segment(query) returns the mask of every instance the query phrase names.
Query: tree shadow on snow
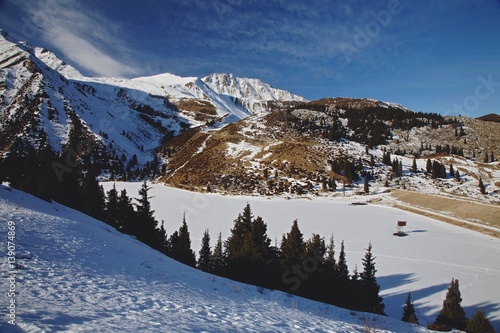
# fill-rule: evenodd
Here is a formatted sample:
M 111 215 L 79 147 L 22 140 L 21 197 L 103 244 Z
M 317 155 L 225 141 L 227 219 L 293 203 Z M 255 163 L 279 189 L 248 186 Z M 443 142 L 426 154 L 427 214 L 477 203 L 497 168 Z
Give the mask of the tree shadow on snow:
M 401 318 L 403 312 L 403 308 L 408 292 L 411 292 L 411 298 L 414 303 L 417 316 L 421 325 L 424 326 L 433 323 L 438 313 L 430 313 L 436 310 L 418 302 L 419 300 L 427 297 L 447 290 L 449 286 L 449 282 L 437 285 L 431 286 L 416 290 L 410 290 L 395 292 L 391 294 L 384 294 L 383 296 L 386 307 L 386 313 L 393 318 Z M 397 286 L 386 285 L 385 288 L 389 289 Z M 407 279 L 408 283 L 417 279 Z M 400 274 L 403 275 L 413 275 L 411 274 Z M 378 277 L 376 281 L 380 281 Z M 386 280 L 390 282 L 390 279 Z M 399 285 L 403 285 L 401 282 Z M 390 278 L 390 276 L 385 278 Z
M 404 274 L 395 274 L 386 276 L 378 277 L 377 278 L 377 282 L 381 287 L 382 290 L 387 289 L 389 289 L 412 283 L 416 281 L 416 278 L 414 278 L 415 274 L 411 273 L 408 273 Z

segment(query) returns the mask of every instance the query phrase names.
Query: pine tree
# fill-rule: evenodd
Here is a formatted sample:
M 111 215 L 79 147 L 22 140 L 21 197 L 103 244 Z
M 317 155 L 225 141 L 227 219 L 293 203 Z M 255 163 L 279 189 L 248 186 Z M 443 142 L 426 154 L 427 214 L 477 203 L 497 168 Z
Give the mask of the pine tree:
M 247 237 L 245 243 L 246 251 L 245 255 L 246 255 L 253 261 L 259 262 L 265 264 L 267 264 L 271 258 L 271 250 L 270 246 L 271 242 L 270 238 L 267 235 L 267 225 L 259 215 L 257 218 L 252 221 L 251 226 L 250 233 Z
M 330 277 L 334 274 L 336 269 L 335 248 L 334 239 L 333 234 L 330 238 L 329 243 L 326 249 L 325 268 L 326 272 Z
M 141 241 L 147 244 L 156 249 L 162 249 L 158 241 L 157 222 L 154 216 L 154 210 L 151 209 L 151 205 L 149 200 L 153 197 L 148 196 L 148 192 L 151 188 L 147 184 L 145 179 L 139 191 L 139 199 L 135 199 L 138 201 L 136 218 L 138 223 L 136 233 L 137 238 Z
M 403 307 L 403 315 L 401 320 L 405 322 L 413 323 L 414 324 L 419 325 L 419 323 L 412 300 L 411 299 L 411 294 L 409 293 L 408 292 L 406 301 Z
M 107 193 L 105 208 L 105 219 L 107 223 L 114 227 L 118 229 L 121 227 L 119 219 L 118 204 L 118 192 L 114 183 L 113 186 Z
M 483 311 L 478 309 L 468 321 L 465 330 L 468 333 L 495 333 L 495 331 L 491 323 Z
M 157 232 L 158 242 L 159 246 L 158 250 L 159 250 L 163 253 L 168 255 L 168 250 L 169 252 L 170 246 L 168 236 L 166 230 L 164 226 L 165 223 L 162 219 L 161 224 L 161 225 Z
M 380 286 L 377 282 L 375 275 L 377 271 L 375 267 L 375 258 L 372 253 L 372 246 L 370 242 L 365 255 L 366 256 L 362 259 L 363 267 L 363 271 L 360 275 L 360 279 L 361 287 L 363 290 L 363 303 L 360 308 L 362 312 L 363 311 L 375 313 L 380 314 L 385 314 L 384 311 L 385 306 L 383 303 L 383 298 L 379 296 Z
M 484 194 L 482 195 L 486 194 L 486 191 L 485 186 L 481 178 L 479 180 L 479 187 L 481 194 Z
M 353 293 L 351 289 L 352 283 L 349 274 L 345 252 L 344 241 L 341 242 L 339 257 L 337 262 L 335 276 L 332 282 L 334 289 L 333 287 L 332 303 L 333 303 L 342 307 L 348 307 L 352 308 L 353 302 L 352 295 Z
M 364 182 L 364 190 L 365 194 L 368 194 L 369 192 L 369 184 L 368 177 L 365 177 Z
M 467 321 L 466 315 L 461 305 L 462 300 L 461 295 L 459 288 L 459 283 L 457 279 L 452 279 L 452 280 L 445 299 L 443 302 L 443 306 L 439 314 L 436 319 L 435 324 L 440 324 L 445 325 L 451 328 L 462 330 L 465 328 Z
M 458 168 L 455 173 L 455 179 L 458 181 L 460 181 L 460 174 Z
M 345 251 L 344 242 L 342 239 L 341 245 L 338 262 L 336 268 L 337 266 L 337 275 L 340 281 L 348 281 L 349 279 L 349 272 L 347 264 L 346 256 Z
M 432 163 L 430 159 L 428 159 L 426 165 L 426 171 L 428 174 L 432 173 L 433 168 L 432 167 Z
M 413 173 L 417 173 L 418 170 L 417 167 L 416 159 L 414 157 L 412 167 L 412 171 Z
M 488 152 L 485 152 L 484 161 L 484 163 L 489 163 Z
M 126 189 L 122 189 L 118 198 L 118 203 L 117 218 L 118 228 L 123 230 L 123 232 L 134 235 L 137 233 L 137 225 L 135 217 L 135 212 L 132 204 L 130 199 L 127 194 Z
M 291 268 L 295 265 L 299 265 L 303 259 L 305 254 L 305 244 L 303 240 L 303 235 L 300 230 L 298 226 L 298 221 L 294 219 L 290 232 L 285 235 L 283 235 L 281 243 L 281 250 L 282 254 L 281 259 L 281 266 L 283 270 L 287 270 Z
M 226 253 L 227 259 L 230 261 L 236 260 L 245 254 L 245 252 L 248 248 L 244 246 L 246 239 L 250 234 L 251 232 L 253 214 L 250 206 L 247 202 L 247 204 L 244 208 L 243 213 L 238 216 L 234 221 L 233 227 L 231 230 L 231 234 L 228 238 L 225 243 Z
M 226 271 L 226 263 L 223 248 L 222 238 L 221 233 L 219 233 L 216 244 L 213 251 L 211 258 L 211 265 L 213 269 L 213 273 L 217 275 L 224 275 Z
M 197 268 L 201 270 L 206 272 L 210 272 L 213 270 L 212 267 L 211 255 L 212 256 L 210 245 L 210 236 L 209 231 L 210 230 L 206 229 L 203 235 L 202 242 L 202 246 L 199 252 L 199 255 L 197 264 Z
M 82 192 L 83 208 L 83 212 L 95 218 L 100 220 L 104 219 L 104 215 L 105 197 L 103 188 L 97 181 L 95 177 L 88 171 L 87 174 L 83 179 L 82 185 L 83 187 Z
M 195 267 L 196 261 L 195 254 L 191 248 L 191 244 L 190 235 L 184 213 L 182 224 L 178 231 L 175 231 L 172 235 L 170 239 L 170 253 L 171 257 L 183 263 L 192 267 Z

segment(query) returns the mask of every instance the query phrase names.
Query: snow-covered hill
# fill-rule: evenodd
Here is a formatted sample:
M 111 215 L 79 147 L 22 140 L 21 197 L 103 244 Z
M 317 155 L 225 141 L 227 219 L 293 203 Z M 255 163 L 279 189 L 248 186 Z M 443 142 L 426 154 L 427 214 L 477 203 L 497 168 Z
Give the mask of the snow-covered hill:
M 7 253 L 8 226 L 13 226 L 15 236 L 10 249 L 15 252 L 15 266 L 19 265 L 18 269 L 11 269 L 4 255 L 0 263 L 2 295 L 0 299 L 0 331 L 5 332 L 236 332 L 365 332 L 428 332 L 423 328 L 386 317 L 349 311 L 297 297 L 281 292 L 261 289 L 204 273 L 183 265 L 94 219 L 55 203 L 47 203 L 27 194 L 0 185 L 0 246 L 2 253 Z M 7 307 L 11 301 L 15 300 L 15 326 L 8 324 Z M 15 289 L 15 297 L 8 296 L 8 289 Z

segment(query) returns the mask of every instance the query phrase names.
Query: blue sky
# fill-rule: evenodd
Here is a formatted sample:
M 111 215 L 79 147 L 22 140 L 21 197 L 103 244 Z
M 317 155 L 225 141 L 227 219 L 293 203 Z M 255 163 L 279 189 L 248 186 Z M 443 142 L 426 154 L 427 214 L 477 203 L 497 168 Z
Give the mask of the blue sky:
M 291 91 L 311 100 L 326 97 L 366 97 L 400 103 L 414 110 L 451 115 L 460 114 L 475 117 L 490 113 L 500 113 L 500 0 L 382 0 L 348 1 L 322 0 L 318 1 L 288 0 L 200 0 L 154 1 L 54 0 L 36 1 L 0 0 L 0 27 L 16 38 L 28 41 L 31 45 L 47 47 L 86 75 L 134 77 L 168 72 L 183 76 L 204 76 L 214 72 L 229 72 L 238 76 L 259 78 L 275 87 Z

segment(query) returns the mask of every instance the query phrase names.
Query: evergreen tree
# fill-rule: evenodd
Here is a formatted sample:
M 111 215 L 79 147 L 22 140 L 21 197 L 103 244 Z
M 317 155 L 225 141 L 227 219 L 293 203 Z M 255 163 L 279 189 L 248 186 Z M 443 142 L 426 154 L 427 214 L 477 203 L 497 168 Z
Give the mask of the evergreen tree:
M 486 317 L 484 312 L 478 309 L 472 316 L 468 321 L 465 330 L 468 333 L 495 333 L 495 331 L 491 323 L 487 317 Z
M 114 183 L 113 186 L 107 193 L 105 207 L 105 218 L 106 222 L 117 229 L 119 229 L 120 225 L 119 217 L 118 204 L 118 192 Z
M 412 300 L 411 299 L 411 294 L 409 293 L 408 292 L 406 301 L 403 307 L 403 315 L 401 320 L 405 322 L 413 323 L 414 324 L 419 325 L 419 323 Z
M 170 253 L 171 257 L 183 263 L 192 267 L 195 267 L 196 261 L 195 254 L 191 248 L 191 244 L 190 235 L 184 213 L 182 224 L 178 231 L 175 231 L 170 238 Z
M 418 170 L 417 167 L 416 159 L 415 158 L 413 159 L 412 170 L 410 170 L 414 173 L 417 173 Z
M 210 238 L 209 231 L 210 230 L 206 229 L 203 236 L 202 241 L 202 246 L 199 252 L 199 255 L 197 265 L 198 269 L 199 269 L 206 272 L 211 272 L 212 270 L 212 261 L 211 259 L 212 255 L 210 245 Z
M 164 222 L 162 219 L 161 224 L 161 225 L 157 232 L 158 242 L 159 246 L 159 250 L 163 253 L 168 255 L 168 250 L 169 252 L 170 246 L 168 236 L 166 230 L 164 226 Z
M 333 234 L 330 238 L 329 243 L 326 249 L 325 268 L 326 273 L 331 277 L 335 272 L 336 268 L 335 251 L 334 239 Z
M 300 230 L 298 226 L 298 221 L 294 219 L 290 232 L 285 235 L 283 235 L 281 243 L 281 266 L 283 270 L 287 270 L 291 268 L 296 265 L 299 265 L 304 258 L 305 252 L 305 244 L 303 240 L 303 235 Z
M 104 219 L 104 215 L 105 197 L 103 187 L 97 182 L 96 177 L 89 172 L 88 171 L 86 175 L 83 179 L 82 185 L 83 187 L 82 192 L 83 208 L 83 212 L 97 219 L 102 220 Z
M 349 280 L 349 272 L 347 264 L 346 256 L 345 251 L 344 242 L 342 239 L 341 245 L 338 262 L 336 268 L 337 266 L 337 275 L 339 279 L 345 281 Z
M 426 165 L 426 171 L 428 174 L 432 173 L 433 168 L 432 167 L 432 163 L 430 159 L 428 159 Z
M 459 288 L 459 283 L 457 279 L 452 279 L 452 280 L 445 299 L 443 302 L 443 306 L 439 314 L 436 319 L 435 324 L 440 324 L 445 325 L 451 328 L 462 330 L 465 328 L 467 321 L 466 315 L 461 305 L 462 300 L 461 295 Z
M 488 152 L 485 152 L 484 161 L 484 163 L 488 163 L 489 161 L 488 156 Z
M 223 248 L 222 238 L 221 233 L 219 233 L 215 247 L 211 256 L 211 265 L 213 269 L 213 273 L 217 275 L 224 275 L 226 271 L 226 263 Z
M 383 303 L 383 299 L 379 296 L 380 286 L 377 282 L 375 275 L 377 271 L 375 267 L 375 258 L 372 253 L 372 246 L 370 242 L 367 251 L 364 258 L 362 259 L 363 267 L 363 271 L 360 275 L 360 280 L 363 291 L 363 303 L 360 308 L 361 311 L 377 313 L 378 314 L 385 314 L 384 311 L 385 306 Z
M 118 202 L 117 217 L 118 228 L 123 230 L 123 232 L 134 235 L 137 233 L 137 225 L 135 217 L 135 212 L 131 200 L 127 194 L 126 189 L 122 189 L 118 198 Z
M 337 186 L 334 176 L 331 180 L 331 184 L 330 187 L 332 191 L 336 191 L 337 190 Z
M 348 302 L 346 306 L 351 309 L 361 310 L 360 306 L 363 302 L 364 297 L 365 297 L 360 278 L 360 275 L 356 264 L 352 274 L 350 278 L 348 290 L 349 288 L 349 295 Z
M 137 208 L 137 212 L 136 216 L 138 224 L 137 225 L 136 235 L 139 240 L 147 244 L 156 249 L 161 249 L 161 245 L 158 243 L 157 222 L 154 216 L 154 212 L 151 208 L 150 199 L 152 198 L 148 195 L 148 191 L 152 188 L 147 185 L 146 181 L 145 179 L 139 191 L 139 199 L 135 199 L 138 201 Z
M 486 191 L 485 186 L 481 178 L 479 180 L 479 187 L 481 194 L 484 194 L 482 195 L 486 194 Z
M 365 194 L 368 194 L 369 192 L 369 184 L 368 177 L 365 177 L 364 182 L 364 190 Z
M 455 177 L 455 172 L 452 164 L 450 164 L 450 170 L 449 172 L 451 177 Z
M 234 221 L 233 227 L 231 230 L 231 234 L 225 243 L 226 253 L 227 259 L 230 261 L 236 260 L 240 257 L 243 256 L 248 249 L 245 245 L 246 239 L 251 233 L 253 213 L 252 213 L 250 205 L 248 203 L 244 208 L 243 213 L 238 216 Z
M 257 218 L 252 221 L 251 225 L 250 234 L 246 238 L 245 244 L 246 248 L 245 254 L 252 260 L 258 262 L 266 264 L 271 260 L 271 250 L 270 246 L 271 242 L 270 238 L 267 235 L 267 225 L 259 215 Z
M 460 174 L 458 168 L 455 173 L 455 179 L 458 181 L 460 181 Z
M 333 303 L 342 307 L 352 307 L 353 302 L 351 289 L 352 283 L 349 274 L 345 252 L 344 241 L 342 241 L 341 244 L 339 256 L 336 267 L 336 272 L 334 280 L 332 281 L 334 284 L 334 288 L 332 297 L 333 299 Z

